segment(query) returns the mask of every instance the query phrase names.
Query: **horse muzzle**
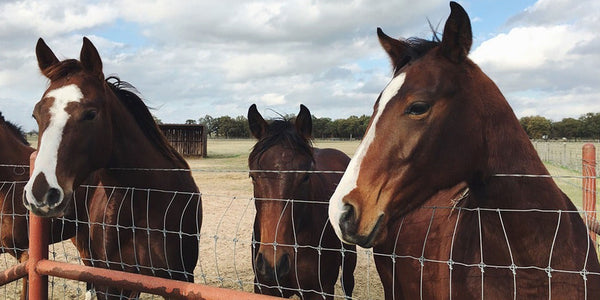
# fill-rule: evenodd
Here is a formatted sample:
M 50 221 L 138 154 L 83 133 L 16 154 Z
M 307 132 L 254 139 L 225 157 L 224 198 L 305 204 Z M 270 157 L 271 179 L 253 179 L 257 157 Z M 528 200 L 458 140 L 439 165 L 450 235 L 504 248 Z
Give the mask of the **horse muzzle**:
M 23 194 L 23 203 L 25 207 L 35 214 L 42 217 L 56 217 L 61 216 L 64 212 L 66 196 L 70 197 L 73 192 L 67 191 L 67 194 L 60 186 L 54 187 L 50 186 L 43 176 L 38 176 L 32 181 L 31 179 L 26 185 Z
M 344 204 L 343 211 L 339 219 L 339 228 L 342 240 L 347 243 L 352 244 L 356 244 L 364 248 L 371 248 L 380 238 L 383 227 L 384 217 L 384 213 L 379 213 L 375 222 L 364 222 L 367 220 L 361 220 L 356 211 L 356 208 L 350 204 Z M 368 225 L 361 225 L 360 223 Z
M 266 257 L 266 254 L 259 252 L 256 258 L 255 265 L 255 271 L 258 278 L 260 282 L 270 283 L 275 284 L 282 284 L 288 282 L 287 278 L 290 272 L 291 268 L 291 262 L 289 253 L 284 253 L 273 266 Z

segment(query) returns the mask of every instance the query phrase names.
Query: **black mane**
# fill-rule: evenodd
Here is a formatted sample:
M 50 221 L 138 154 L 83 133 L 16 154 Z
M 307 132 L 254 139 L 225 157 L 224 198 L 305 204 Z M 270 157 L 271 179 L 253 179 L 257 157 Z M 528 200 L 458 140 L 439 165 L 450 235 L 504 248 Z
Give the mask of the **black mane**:
M 26 139 L 25 134 L 21 127 L 14 124 L 6 120 L 5 119 L 1 112 L 0 113 L 0 126 L 3 126 L 8 129 L 8 131 L 12 133 L 16 138 L 24 144 L 29 146 L 30 145 L 28 141 Z
M 154 145 L 156 145 L 161 153 L 175 161 L 179 162 L 187 168 L 188 165 L 184 158 L 170 145 L 159 128 L 148 108 L 138 94 L 137 90 L 130 84 L 114 76 L 110 76 L 105 80 L 107 84 L 120 101 L 127 109 L 146 136 Z
M 294 124 L 291 120 L 281 119 L 271 121 L 265 134 L 254 146 L 249 156 L 249 161 L 255 161 L 268 149 L 275 145 L 282 144 L 286 147 L 293 150 L 307 155 L 313 159 L 313 150 L 312 141 L 300 135 L 297 131 Z

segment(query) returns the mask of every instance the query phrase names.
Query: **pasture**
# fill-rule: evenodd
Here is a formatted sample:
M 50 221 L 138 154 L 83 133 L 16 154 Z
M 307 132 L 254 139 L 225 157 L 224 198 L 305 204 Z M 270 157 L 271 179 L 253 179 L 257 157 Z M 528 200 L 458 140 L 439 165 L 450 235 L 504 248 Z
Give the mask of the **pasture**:
M 251 262 L 251 251 L 252 224 L 255 212 L 252 197 L 252 183 L 248 176 L 247 163 L 248 155 L 255 141 L 250 139 L 242 140 L 232 140 L 210 139 L 208 143 L 208 158 L 187 158 L 194 178 L 202 194 L 204 219 L 200 239 L 200 257 L 195 272 L 195 282 L 234 289 L 242 289 L 249 292 L 253 291 L 253 274 Z M 358 265 L 355 272 L 356 284 L 353 296 L 357 299 L 383 299 L 383 290 L 374 264 L 371 250 L 358 248 Z M 554 179 L 577 206 L 581 208 L 581 179 L 570 177 L 581 175 L 576 172 L 553 164 L 546 164 L 551 174 L 559 177 Z M 85 284 L 57 278 L 51 281 L 51 299 L 80 299 L 85 292 Z M 69 241 L 51 246 L 50 258 L 58 260 L 81 264 L 76 251 Z M 352 157 L 360 141 L 338 141 L 316 140 L 313 146 L 321 148 L 337 148 Z M 15 299 L 21 287 L 20 283 L 13 283 L 0 288 L 0 297 L 6 299 Z M 11 256 L 4 254 L 0 257 L 1 269 L 16 263 Z M 338 282 L 335 295 L 343 296 Z M 144 299 L 157 298 L 151 295 L 142 295 Z M 570 145 L 570 147 L 581 149 L 580 145 Z M 34 145 L 36 140 L 31 139 Z

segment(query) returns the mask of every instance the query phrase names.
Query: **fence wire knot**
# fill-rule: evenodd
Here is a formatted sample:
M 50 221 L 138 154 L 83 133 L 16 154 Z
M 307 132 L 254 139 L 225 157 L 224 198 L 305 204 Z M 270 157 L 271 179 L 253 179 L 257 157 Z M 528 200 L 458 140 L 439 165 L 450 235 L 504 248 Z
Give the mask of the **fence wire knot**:
M 552 278 L 552 276 L 551 272 L 555 271 L 549 266 L 546 268 L 545 269 L 545 270 L 549 278 Z
M 418 260 L 422 268 L 424 265 L 424 259 L 425 259 L 422 255 Z
M 588 274 L 590 273 L 585 269 L 583 269 L 583 270 L 579 272 L 585 282 L 586 281 L 588 280 L 587 275 Z
M 514 276 L 515 275 L 516 275 L 517 266 L 513 263 L 509 266 L 510 271 L 511 270 Z
M 486 264 L 482 262 L 481 261 L 478 265 L 479 269 L 480 267 L 481 273 L 485 273 L 485 270 L 484 270 L 486 266 Z
M 449 270 L 453 270 L 453 267 L 454 263 L 452 259 L 450 259 L 446 262 L 449 268 Z

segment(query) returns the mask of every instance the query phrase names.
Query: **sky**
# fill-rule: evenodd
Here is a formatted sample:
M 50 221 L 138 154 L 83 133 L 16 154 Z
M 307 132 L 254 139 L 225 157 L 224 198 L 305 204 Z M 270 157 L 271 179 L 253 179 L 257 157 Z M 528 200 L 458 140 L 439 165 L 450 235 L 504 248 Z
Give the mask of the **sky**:
M 0 0 L 0 110 L 7 119 L 29 131 L 37 129 L 31 111 L 49 83 L 39 72 L 35 52 L 36 39 L 42 37 L 59 59 L 78 58 L 84 35 L 93 42 L 102 57 L 105 76 L 116 75 L 135 86 L 157 117 L 166 123 L 180 123 L 205 116 L 245 116 L 250 105 L 255 103 L 266 118 L 298 113 L 300 104 L 306 105 L 315 117 L 346 118 L 352 115 L 371 115 L 374 102 L 391 77 L 390 61 L 377 41 L 376 28 L 381 27 L 389 36 L 432 38 L 429 22 L 440 32 L 450 11 L 448 1 L 432 0 L 328 0 L 244 1 L 240 0 L 200 1 L 155 0 L 99 1 L 75 0 L 21 1 Z M 471 17 L 474 39 L 470 56 L 499 87 L 519 117 L 538 115 L 557 121 L 567 117 L 576 118 L 588 112 L 600 112 L 600 0 L 467 0 L 459 2 Z

